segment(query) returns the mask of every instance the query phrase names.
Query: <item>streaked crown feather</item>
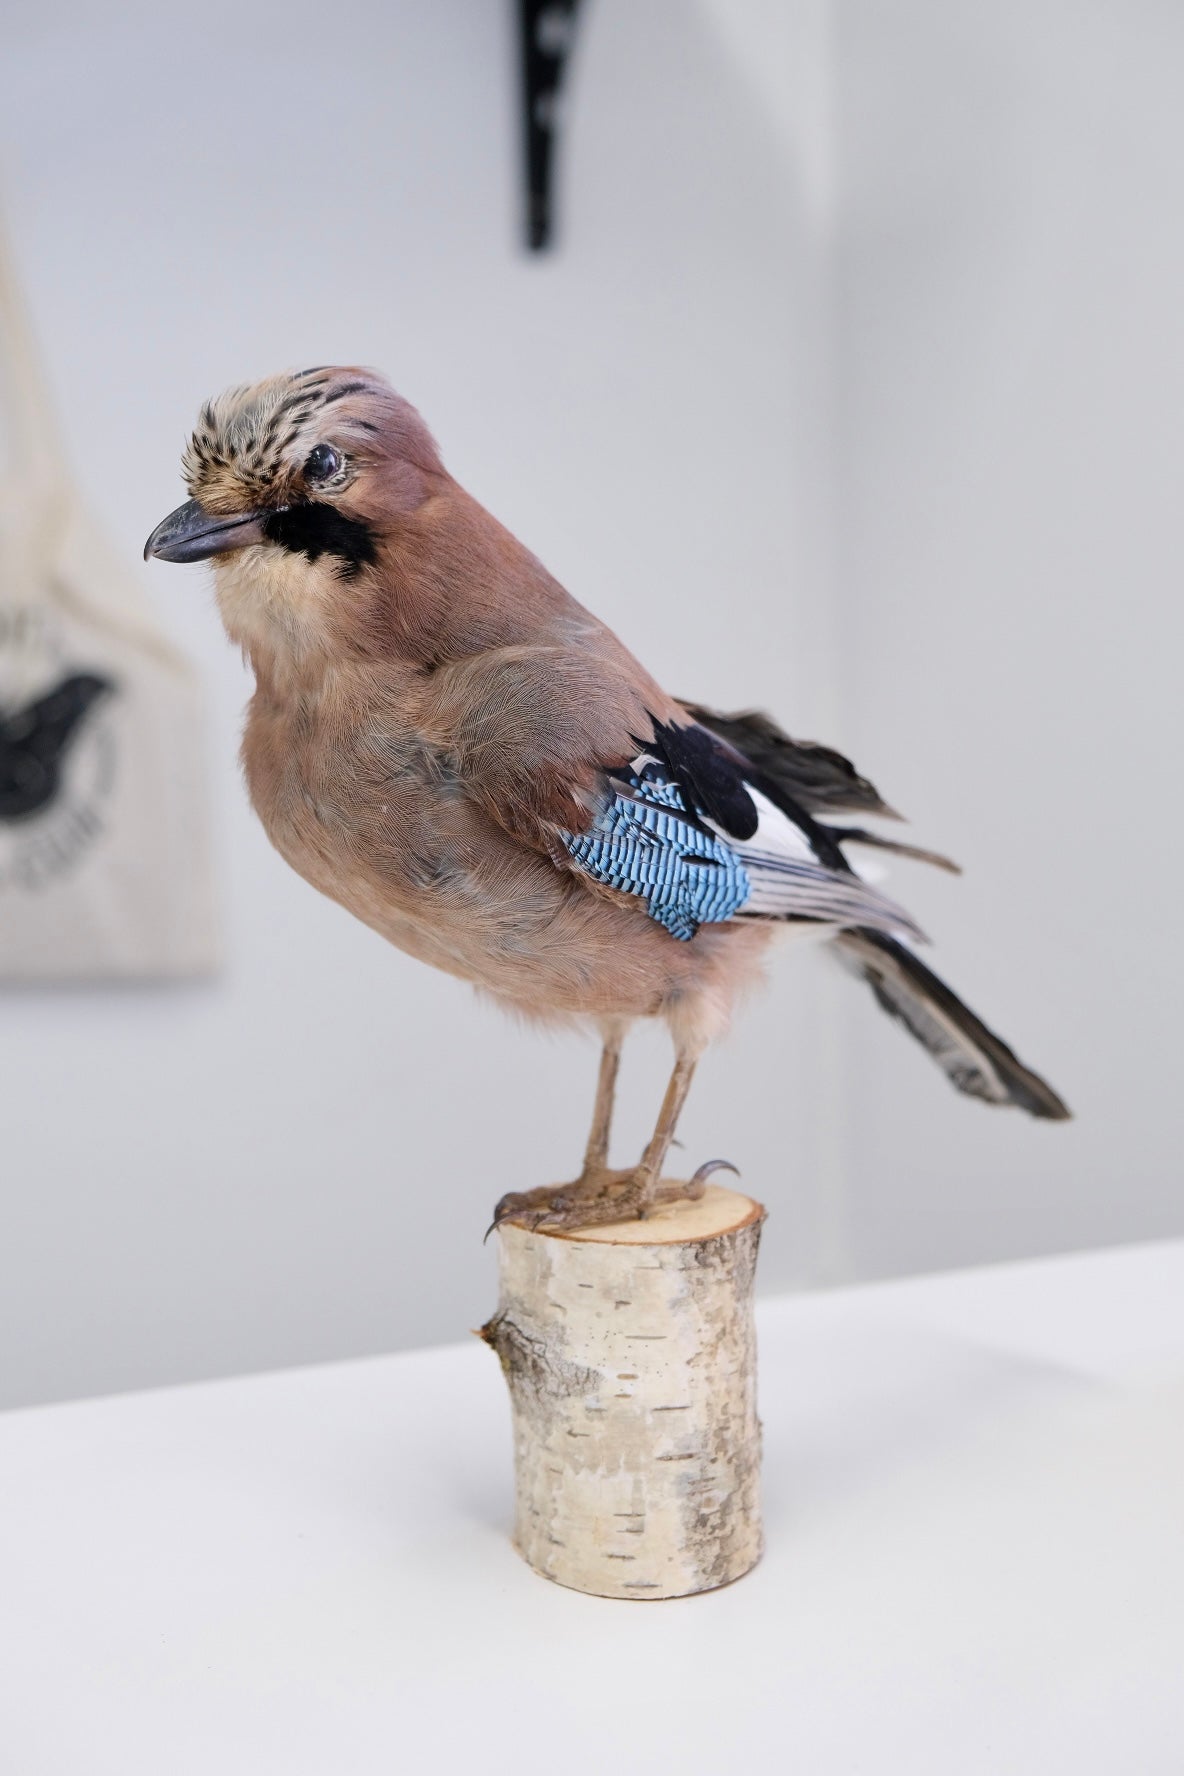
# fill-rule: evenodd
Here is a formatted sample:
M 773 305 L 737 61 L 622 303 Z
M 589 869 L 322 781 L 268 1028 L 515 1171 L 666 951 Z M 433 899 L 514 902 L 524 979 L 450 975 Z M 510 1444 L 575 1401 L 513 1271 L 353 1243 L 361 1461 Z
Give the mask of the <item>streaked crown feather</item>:
M 204 404 L 182 458 L 182 471 L 191 495 L 213 511 L 237 509 L 239 505 L 271 499 L 300 468 L 313 446 L 324 439 L 330 414 L 334 441 L 359 444 L 380 428 L 350 408 L 337 409 L 335 403 L 364 392 L 393 397 L 384 380 L 371 372 L 316 367 L 303 371 L 281 373 L 256 384 L 236 386 Z M 348 463 L 341 479 L 348 477 Z

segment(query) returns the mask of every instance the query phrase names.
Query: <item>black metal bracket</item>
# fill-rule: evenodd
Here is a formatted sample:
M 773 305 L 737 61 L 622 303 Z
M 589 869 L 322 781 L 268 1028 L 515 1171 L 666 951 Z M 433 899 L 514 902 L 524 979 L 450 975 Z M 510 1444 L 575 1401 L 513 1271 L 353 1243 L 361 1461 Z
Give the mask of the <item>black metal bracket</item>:
M 527 206 L 526 221 L 527 242 L 532 251 L 544 250 L 551 242 L 553 222 L 553 181 L 556 139 L 561 115 L 561 91 L 566 65 L 574 39 L 580 0 L 518 0 Z

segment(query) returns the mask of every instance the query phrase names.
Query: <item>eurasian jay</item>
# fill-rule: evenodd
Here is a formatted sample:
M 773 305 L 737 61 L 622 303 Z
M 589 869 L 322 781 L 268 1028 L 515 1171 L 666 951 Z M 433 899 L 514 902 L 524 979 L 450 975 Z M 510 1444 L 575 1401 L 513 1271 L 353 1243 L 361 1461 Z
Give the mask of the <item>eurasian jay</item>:
M 255 670 L 242 754 L 251 799 L 274 845 L 299 874 L 405 951 L 472 982 L 528 1018 L 593 1023 L 604 1041 L 593 1122 L 580 1177 L 572 1184 L 503 1197 L 495 1217 L 568 1228 L 643 1215 L 658 1202 L 702 1187 L 706 1166 L 687 1184 L 665 1183 L 662 1171 L 696 1064 L 777 931 L 820 935 L 934 1057 L 960 1092 L 1053 1120 L 1069 1116 L 1064 1103 L 918 959 L 919 931 L 909 915 L 849 865 L 846 847 L 866 844 L 946 863 L 841 820 L 892 814 L 872 785 L 834 750 L 789 739 L 764 715 L 723 715 L 668 695 L 619 641 L 447 473 L 424 421 L 380 376 L 363 369 L 318 367 L 234 389 L 204 406 L 182 463 L 191 498 L 152 531 L 144 555 L 182 563 L 212 558 L 221 618 Z M 637 1166 L 611 1171 L 607 1147 L 622 1037 L 634 1018 L 663 1017 L 672 1035 L 676 1062 L 653 1134 Z

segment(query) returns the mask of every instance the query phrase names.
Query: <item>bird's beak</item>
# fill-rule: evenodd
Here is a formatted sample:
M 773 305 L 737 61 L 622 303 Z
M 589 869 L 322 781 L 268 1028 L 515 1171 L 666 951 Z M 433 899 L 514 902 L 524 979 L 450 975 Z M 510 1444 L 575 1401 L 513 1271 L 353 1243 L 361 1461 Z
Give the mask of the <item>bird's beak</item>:
M 267 508 L 226 517 L 219 517 L 210 513 L 197 501 L 191 499 L 169 514 L 149 536 L 144 549 L 144 559 L 157 558 L 172 562 L 193 562 L 264 540 L 263 524 L 269 514 Z

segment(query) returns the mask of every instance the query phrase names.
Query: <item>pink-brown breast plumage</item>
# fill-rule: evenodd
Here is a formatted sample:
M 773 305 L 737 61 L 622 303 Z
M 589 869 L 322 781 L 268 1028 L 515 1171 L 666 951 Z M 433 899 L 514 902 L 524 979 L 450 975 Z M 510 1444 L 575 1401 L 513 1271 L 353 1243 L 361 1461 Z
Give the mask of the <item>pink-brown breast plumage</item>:
M 735 983 L 751 974 L 770 934 L 767 926 L 705 928 L 694 945 L 677 944 L 639 908 L 591 887 L 518 838 L 474 801 L 454 770 L 441 713 L 450 699 L 426 694 L 422 675 L 389 665 L 378 674 L 371 666 L 335 668 L 311 691 L 276 698 L 261 683 L 249 708 L 242 758 L 253 803 L 275 847 L 298 873 L 401 949 L 480 987 L 520 1013 L 544 1020 L 688 1014 L 695 999 L 715 1027 L 725 1018 Z

